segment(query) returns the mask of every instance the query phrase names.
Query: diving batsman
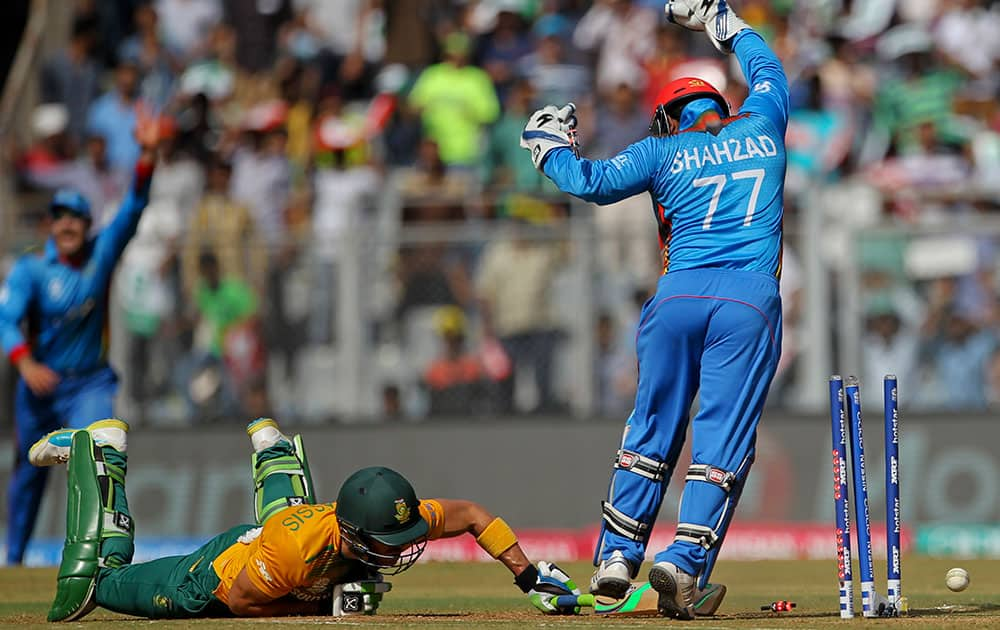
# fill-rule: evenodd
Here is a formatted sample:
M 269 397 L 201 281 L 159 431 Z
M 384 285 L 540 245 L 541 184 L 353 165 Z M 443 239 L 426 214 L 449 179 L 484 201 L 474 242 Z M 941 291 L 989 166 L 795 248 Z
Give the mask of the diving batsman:
M 580 591 L 569 576 L 552 563 L 541 561 L 534 566 L 526 557 L 509 525 L 473 501 L 418 498 L 410 483 L 398 473 L 384 466 L 359 469 L 342 484 L 336 502 L 317 503 L 302 438 L 283 435 L 274 419 L 259 418 L 246 428 L 253 446 L 252 465 L 255 493 L 255 523 L 236 526 L 214 537 L 192 553 L 132 565 L 134 525 L 125 493 L 128 424 L 118 419 L 100 420 L 81 430 L 63 429 L 49 434 L 33 444 L 28 455 L 35 467 L 68 463 L 67 533 L 49 622 L 78 620 L 96 607 L 146 618 L 251 617 L 302 615 L 373 614 L 391 585 L 382 578 L 411 568 L 430 540 L 468 534 L 474 536 L 480 547 L 511 570 L 515 583 L 537 609 L 548 614 L 574 614 L 580 612 Z

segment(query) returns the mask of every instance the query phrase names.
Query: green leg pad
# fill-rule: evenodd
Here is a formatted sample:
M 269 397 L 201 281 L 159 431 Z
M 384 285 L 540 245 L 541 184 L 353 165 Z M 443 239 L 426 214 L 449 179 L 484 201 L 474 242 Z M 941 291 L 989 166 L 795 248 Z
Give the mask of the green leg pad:
M 293 439 L 296 454 L 301 463 L 304 473 L 306 488 L 306 502 L 309 504 L 316 504 L 315 491 L 307 457 L 301 435 L 296 434 Z
M 78 431 L 73 435 L 68 472 L 68 488 L 66 538 L 58 574 L 56 595 L 48 615 L 48 621 L 73 621 L 83 617 L 96 606 L 95 589 L 99 566 L 99 555 L 103 514 L 101 493 L 96 472 L 95 449 L 90 434 L 86 431 Z
M 254 477 L 255 495 L 254 505 L 256 522 L 261 525 L 274 513 L 290 505 L 315 503 L 315 496 L 313 490 L 311 476 L 300 436 L 296 435 L 292 444 L 283 441 L 252 456 L 252 469 Z

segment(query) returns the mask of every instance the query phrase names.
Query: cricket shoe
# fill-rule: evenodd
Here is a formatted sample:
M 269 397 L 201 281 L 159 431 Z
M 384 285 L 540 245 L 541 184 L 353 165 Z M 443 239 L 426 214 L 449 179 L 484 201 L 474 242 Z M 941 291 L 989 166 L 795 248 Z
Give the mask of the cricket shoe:
M 623 598 L 631 585 L 632 569 L 630 562 L 625 558 L 621 551 L 615 550 L 610 557 L 602 561 L 595 571 L 590 582 L 590 592 L 595 595 L 610 597 L 617 600 Z
M 693 605 L 695 616 L 713 616 L 720 606 L 727 592 L 726 586 L 722 584 L 707 584 L 704 589 L 699 589 L 695 592 Z
M 697 587 L 697 578 L 684 572 L 671 562 L 657 562 L 651 569 L 649 575 L 649 583 L 659 594 L 657 607 L 660 615 L 681 620 L 692 620 L 695 614 L 694 604 Z
M 54 431 L 44 436 L 33 444 L 29 450 L 28 456 L 29 462 L 35 466 L 44 467 L 69 462 L 72 439 L 77 430 L 68 428 Z M 97 421 L 82 429 L 90 433 L 96 446 L 100 447 L 109 446 L 122 453 L 126 453 L 128 425 L 124 420 L 111 418 Z
M 282 440 L 291 445 L 293 444 L 292 440 L 283 434 L 279 429 L 276 421 L 271 418 L 260 417 L 254 420 L 248 424 L 246 431 L 251 440 L 255 452 L 258 453 L 277 444 Z

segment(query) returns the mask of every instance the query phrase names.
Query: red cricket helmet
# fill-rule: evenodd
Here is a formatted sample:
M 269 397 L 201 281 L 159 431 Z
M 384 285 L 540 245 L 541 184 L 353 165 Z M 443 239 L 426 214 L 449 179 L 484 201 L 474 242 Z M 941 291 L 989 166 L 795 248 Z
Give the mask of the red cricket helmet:
M 661 89 L 657 96 L 657 103 L 649 130 L 651 134 L 659 136 L 672 134 L 677 124 L 670 120 L 678 120 L 685 105 L 694 100 L 701 98 L 711 98 L 721 107 L 724 117 L 730 116 L 730 108 L 723 95 L 714 87 L 705 80 L 695 77 L 682 77 L 670 82 Z

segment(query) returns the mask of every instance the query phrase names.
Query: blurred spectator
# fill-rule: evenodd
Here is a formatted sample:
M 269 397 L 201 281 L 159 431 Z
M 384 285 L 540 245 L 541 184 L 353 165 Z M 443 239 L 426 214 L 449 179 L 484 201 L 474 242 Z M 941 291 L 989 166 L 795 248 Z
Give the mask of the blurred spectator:
M 992 410 L 1000 407 L 1000 345 L 991 354 L 988 362 L 987 373 L 987 384 L 988 388 L 987 395 L 987 403 Z
M 114 87 L 92 103 L 87 115 L 87 129 L 89 133 L 102 136 L 106 141 L 108 158 L 112 168 L 122 170 L 130 169 L 139 155 L 139 146 L 133 135 L 137 108 L 146 108 L 149 104 L 142 103 L 139 98 L 139 70 L 134 60 L 124 59 L 119 62 L 114 74 Z
M 853 131 L 844 112 L 823 107 L 820 76 L 812 75 L 804 81 L 805 95 L 804 102 L 791 110 L 786 136 L 786 146 L 787 164 L 785 189 L 787 194 L 792 195 L 804 192 L 811 186 L 831 180 L 851 149 Z
M 522 59 L 531 53 L 533 46 L 525 25 L 518 11 L 523 3 L 519 0 L 505 0 L 501 2 L 479 3 L 479 7 L 494 5 L 495 16 L 492 20 L 493 28 L 480 39 L 477 52 L 477 65 L 481 66 L 489 75 L 496 90 L 498 99 L 502 102 L 506 100 L 508 91 L 516 77 L 518 66 Z
M 176 123 L 173 119 L 161 118 L 164 137 L 162 144 L 156 179 L 151 190 L 151 202 L 166 201 L 175 206 L 184 226 L 188 225 L 202 196 L 205 183 L 205 170 L 202 162 L 182 143 Z
M 197 55 L 199 47 L 203 44 L 211 28 L 220 22 L 223 16 L 223 12 L 220 0 L 156 0 L 155 4 L 156 12 L 163 27 L 163 35 L 166 45 L 188 59 Z
M 596 53 L 596 84 L 598 91 L 611 93 L 623 81 L 637 90 L 642 87 L 643 75 L 641 61 L 649 56 L 654 47 L 654 36 L 658 19 L 655 13 L 632 0 L 597 0 L 580 21 L 573 35 L 573 42 L 578 48 Z
M 602 270 L 613 276 L 622 276 L 622 281 L 632 285 L 648 283 L 662 271 L 654 224 L 650 219 L 650 201 L 647 195 L 636 195 L 618 202 L 606 205 L 593 205 L 594 217 L 599 237 L 598 252 Z M 629 145 L 647 135 L 651 113 L 640 109 L 636 92 L 627 83 L 620 83 L 598 109 L 592 143 L 586 152 L 595 158 L 611 158 Z
M 528 80 L 538 93 L 532 105 L 557 104 L 562 105 L 571 101 L 579 107 L 586 106 L 593 97 L 590 71 L 588 67 L 573 60 L 568 53 L 566 38 L 569 27 L 568 21 L 560 15 L 548 15 L 536 22 L 534 32 L 538 42 L 533 53 L 524 57 L 519 64 L 519 74 Z
M 169 329 L 178 308 L 177 284 L 173 281 L 171 264 L 176 255 L 183 229 L 185 216 L 175 199 L 161 193 L 152 195 L 135 235 L 123 254 L 120 270 L 115 283 L 116 298 L 124 313 L 124 326 L 128 333 L 127 361 L 123 379 L 129 396 L 139 405 L 138 419 L 147 419 L 146 405 L 163 393 L 170 376 L 168 369 L 177 358 L 178 349 L 172 344 L 177 333 Z
M 642 108 L 651 114 L 655 110 L 660 90 L 670 81 L 684 75 L 677 73 L 678 67 L 685 63 L 688 58 L 686 47 L 688 31 L 678 28 L 671 24 L 658 24 L 655 35 L 655 46 L 648 57 L 643 59 L 642 64 L 645 74 L 645 89 L 643 95 Z
M 286 235 L 283 213 L 290 190 L 290 166 L 286 151 L 286 134 L 281 126 L 283 116 L 257 126 L 244 134 L 244 141 L 233 154 L 233 170 L 230 192 L 233 199 L 250 207 L 262 242 L 258 246 L 275 247 L 282 243 Z
M 921 26 L 903 25 L 891 29 L 879 38 L 877 49 L 880 57 L 887 62 L 892 62 L 896 72 L 884 77 L 877 92 L 873 115 L 875 128 L 888 135 L 898 154 L 903 155 L 920 148 L 920 125 L 931 124 L 935 133 L 935 140 L 950 143 L 961 143 L 965 138 L 952 113 L 952 102 L 960 84 L 960 74 L 944 67 L 936 61 L 930 36 Z
M 609 159 L 629 145 L 647 136 L 652 112 L 640 109 L 640 101 L 635 90 L 627 83 L 623 82 L 618 84 L 600 100 L 597 110 L 595 129 L 589 130 L 593 139 L 590 144 L 591 149 L 587 153 L 595 159 Z
M 502 117 L 489 130 L 488 151 L 483 161 L 485 181 L 490 190 L 556 195 L 558 191 L 548 178 L 538 171 L 529 160 L 525 160 L 524 151 L 515 139 L 519 138 L 534 108 L 534 91 L 531 84 L 525 80 L 519 80 L 512 85 Z M 563 103 L 567 101 L 548 101 Z
M 597 355 L 594 364 L 595 405 L 597 413 L 605 417 L 619 416 L 629 411 L 633 406 L 636 389 L 637 372 L 634 354 L 619 346 L 623 336 L 617 333 L 614 317 L 609 313 L 602 313 L 598 316 L 595 334 Z
M 885 375 L 894 373 L 901 382 L 919 383 L 918 372 L 918 364 L 920 347 L 919 322 L 908 322 L 897 309 L 890 295 L 885 292 L 872 296 L 868 301 L 865 314 L 865 328 L 861 342 L 863 362 L 862 378 L 864 383 L 880 384 Z M 866 402 L 873 405 L 881 405 L 883 398 L 881 387 L 869 387 L 863 390 Z M 918 397 L 914 395 L 913 400 L 918 401 Z
M 214 264 L 220 267 L 222 277 L 241 280 L 255 287 L 263 287 L 269 252 L 264 243 L 255 220 L 247 206 L 236 201 L 229 193 L 232 166 L 222 158 L 218 158 L 209 166 L 205 193 L 189 223 L 184 242 L 182 276 L 186 295 L 194 295 L 201 270 L 198 262 L 206 251 L 212 254 Z
M 453 25 L 453 18 L 447 0 L 410 0 L 406 2 L 384 2 L 385 20 L 385 63 L 390 64 L 396 63 L 403 64 L 412 70 L 429 65 L 435 61 L 438 49 L 437 32 L 447 24 Z M 312 0 L 318 4 L 328 4 L 323 0 Z
M 385 45 L 381 30 L 383 19 L 381 4 L 385 4 L 388 11 L 410 9 L 420 13 L 424 0 L 410 0 L 404 3 L 384 2 L 377 0 L 295 0 L 294 4 L 302 14 L 310 32 L 319 36 L 319 46 L 327 49 L 340 59 L 358 53 L 365 61 L 372 62 L 380 60 L 384 53 Z M 410 20 L 408 38 L 421 30 L 417 20 Z
M 195 326 L 192 354 L 187 365 L 182 367 L 182 378 L 191 403 L 203 413 L 222 414 L 233 411 L 237 403 L 238 392 L 224 360 L 223 352 L 227 334 L 253 318 L 257 311 L 257 299 L 251 287 L 238 277 L 223 275 L 217 257 L 208 251 L 198 256 L 199 279 L 194 296 Z
M 445 60 L 429 67 L 420 73 L 409 95 L 409 103 L 421 112 L 425 132 L 439 147 L 442 161 L 449 166 L 472 166 L 480 155 L 480 135 L 484 126 L 494 121 L 499 113 L 499 104 L 489 75 L 478 67 L 467 65 L 470 48 L 469 36 L 460 32 L 453 32 L 446 36 L 443 44 Z
M 964 96 L 977 100 L 988 100 L 995 99 L 998 82 L 996 63 L 1000 56 L 1000 44 L 995 35 L 1000 32 L 1000 13 L 996 9 L 995 3 L 981 0 L 947 0 L 941 3 L 941 15 L 934 27 L 933 34 L 935 44 L 947 60 L 971 77 L 962 90 Z
M 54 173 L 59 173 L 69 165 L 74 156 L 74 144 L 67 133 L 68 119 L 68 109 L 62 104 L 51 103 L 38 106 L 33 113 L 31 124 L 34 138 L 32 143 L 18 158 L 18 170 L 25 183 L 35 186 L 44 186 L 44 180 Z
M 66 107 L 68 117 L 67 131 L 71 139 L 78 141 L 82 139 L 87 127 L 87 112 L 100 90 L 99 77 L 100 68 L 92 57 L 97 35 L 97 26 L 92 20 L 77 18 L 73 23 L 70 39 L 66 47 L 47 60 L 41 68 L 40 99 L 42 103 L 58 103 Z
M 939 408 L 979 409 L 985 407 L 987 402 L 987 362 L 997 345 L 997 339 L 993 330 L 978 328 L 965 312 L 959 309 L 956 300 L 957 283 L 955 278 L 949 277 L 934 282 L 930 288 L 927 316 L 923 325 L 924 345 L 921 351 L 932 371 L 933 385 L 930 390 L 937 393 L 927 403 Z
M 162 40 L 157 13 L 152 4 L 139 4 L 135 9 L 133 16 L 135 32 L 124 40 L 119 47 L 117 58 L 131 61 L 139 68 L 141 76 L 140 92 L 143 99 L 157 110 L 161 110 L 166 107 L 172 97 L 176 75 L 182 66 L 177 51 L 170 50 Z
M 236 50 L 236 58 L 240 66 L 252 73 L 269 70 L 273 65 L 278 42 L 275 36 L 280 26 L 293 17 L 292 0 L 223 0 L 224 11 L 226 20 L 239 34 Z
M 441 353 L 425 367 L 422 381 L 429 393 L 429 413 L 433 416 L 462 415 L 469 416 L 480 415 L 488 411 L 490 399 L 488 388 L 487 374 L 480 358 L 466 347 L 467 331 L 466 319 L 461 309 L 455 306 L 444 306 L 434 313 L 434 325 L 441 342 Z
M 223 133 L 222 120 L 214 109 L 207 95 L 203 93 L 198 93 L 179 102 L 176 117 L 176 127 L 178 151 L 189 155 L 202 165 L 210 164 L 220 147 Z
M 343 110 L 338 96 L 332 95 L 324 99 L 317 123 L 314 183 L 315 195 L 311 243 L 315 258 L 310 316 L 310 340 L 317 343 L 330 343 L 333 333 L 339 263 L 344 249 L 344 240 L 355 236 L 372 214 L 381 182 L 379 174 L 369 163 L 369 149 L 363 135 L 363 118 L 352 119 Z
M 214 104 L 225 105 L 224 115 L 233 123 L 239 119 L 243 109 L 276 95 L 276 91 L 269 89 L 268 77 L 262 75 L 255 78 L 239 66 L 236 59 L 238 35 L 232 28 L 225 24 L 219 24 L 211 28 L 205 45 L 206 51 L 197 61 L 189 65 L 179 79 L 179 89 L 182 94 L 189 96 L 204 94 Z
M 420 143 L 416 161 L 413 166 L 402 170 L 399 186 L 403 198 L 404 210 L 404 220 L 434 220 L 459 219 L 463 217 L 461 207 L 473 190 L 473 179 L 467 171 L 459 169 L 449 169 L 443 161 L 438 145 L 433 140 L 425 139 Z
M 793 249 L 785 241 L 782 251 L 779 286 L 780 295 L 782 302 L 782 353 L 768 395 L 768 405 L 785 402 L 789 386 L 793 379 L 793 372 L 803 343 L 802 314 L 804 296 L 803 271 L 798 257 Z M 787 203 L 785 207 L 786 213 L 791 208 Z
M 476 280 L 482 312 L 484 336 L 497 338 L 512 361 L 515 373 L 503 385 L 501 396 L 501 411 L 512 412 L 522 393 L 516 391 L 517 373 L 530 370 L 537 400 L 530 411 L 551 412 L 564 407 L 556 398 L 552 383 L 552 362 L 560 334 L 554 320 L 550 303 L 552 282 L 564 256 L 561 244 L 543 238 L 539 240 L 530 238 L 531 225 L 551 224 L 552 208 L 546 203 L 522 197 L 511 199 L 505 211 L 510 220 L 504 231 L 493 238 L 484 249 Z
M 35 185 L 50 189 L 65 187 L 74 189 L 82 193 L 92 203 L 93 229 L 100 228 L 115 211 L 124 194 L 129 183 L 129 176 L 126 171 L 112 169 L 107 155 L 105 138 L 94 134 L 86 139 L 83 152 L 75 161 L 52 164 L 43 169 L 31 172 L 30 181 Z

